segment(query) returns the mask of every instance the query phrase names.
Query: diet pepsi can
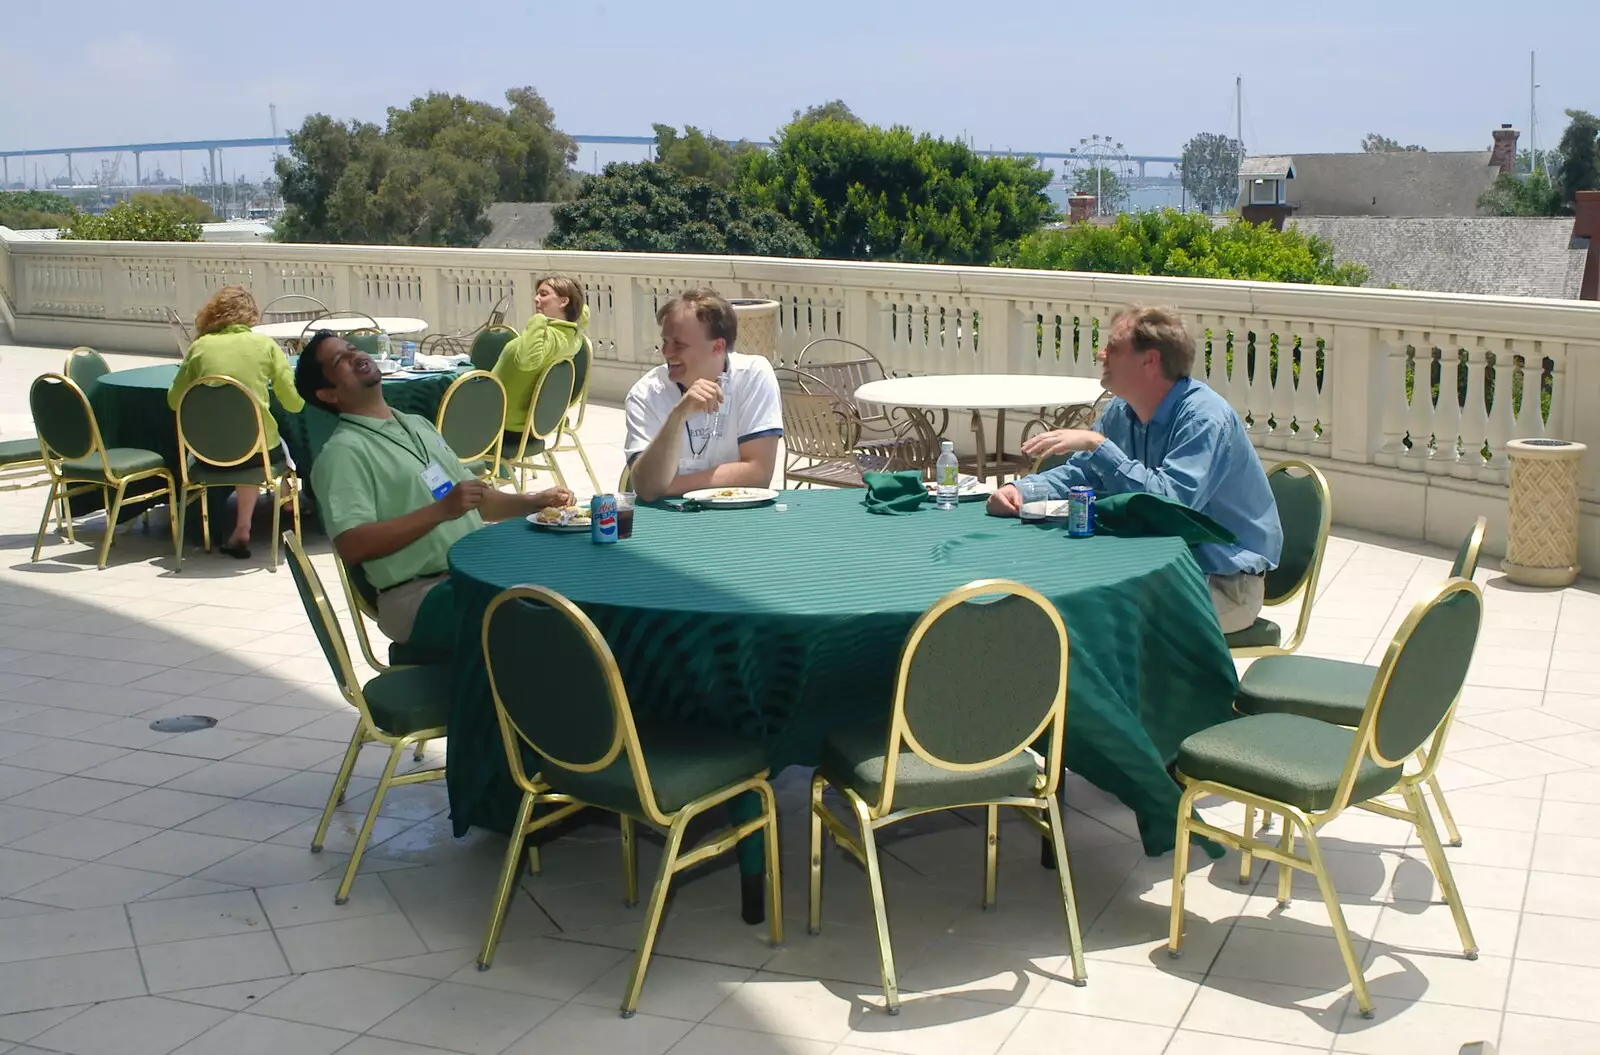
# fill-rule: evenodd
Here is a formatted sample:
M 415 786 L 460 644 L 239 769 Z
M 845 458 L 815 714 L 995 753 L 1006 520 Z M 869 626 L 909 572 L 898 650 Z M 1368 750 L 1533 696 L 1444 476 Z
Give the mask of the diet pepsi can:
M 614 495 L 595 494 L 591 499 L 591 541 L 598 544 L 615 543 L 619 540 L 617 503 Z
M 1096 532 L 1095 515 L 1095 494 L 1092 487 L 1082 486 L 1068 488 L 1067 534 L 1073 538 L 1092 537 Z

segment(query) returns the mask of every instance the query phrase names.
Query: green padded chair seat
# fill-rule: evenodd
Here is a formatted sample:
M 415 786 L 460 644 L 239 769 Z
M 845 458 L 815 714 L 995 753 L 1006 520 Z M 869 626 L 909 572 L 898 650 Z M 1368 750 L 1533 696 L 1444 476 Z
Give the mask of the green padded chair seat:
M 706 795 L 755 776 L 769 767 L 764 749 L 739 735 L 702 727 L 640 728 L 640 742 L 658 808 L 669 814 Z M 613 764 L 596 773 L 573 773 L 545 763 L 528 751 L 524 761 L 530 773 L 539 772 L 551 788 L 595 806 L 639 817 L 642 811 L 625 754 L 620 754 Z
M 191 483 L 213 486 L 264 484 L 263 472 L 258 454 L 249 461 L 238 466 L 218 467 L 191 458 L 188 468 L 188 478 Z M 286 470 L 286 461 L 279 457 L 272 460 L 271 469 L 275 478 Z
M 0 466 L 40 461 L 42 457 L 40 444 L 37 438 L 22 439 L 0 442 Z
M 1256 660 L 1241 678 L 1236 698 L 1236 708 L 1243 714 L 1284 713 L 1301 715 L 1337 725 L 1353 727 L 1359 724 L 1377 672 L 1377 667 L 1352 662 L 1301 656 L 1271 656 Z
M 391 666 L 448 665 L 453 661 L 453 655 L 448 652 L 441 652 L 417 646 L 407 642 L 391 642 L 388 651 L 388 659 Z
M 1258 616 L 1250 627 L 1225 635 L 1225 643 L 1230 648 L 1261 647 L 1279 647 L 1282 641 L 1282 631 L 1278 624 Z
M 163 468 L 165 464 L 163 457 L 157 452 L 134 448 L 108 448 L 105 454 L 113 476 L 124 477 L 140 472 Z M 85 458 L 66 460 L 61 463 L 61 474 L 65 479 L 101 482 L 107 480 L 99 456 L 91 455 Z
M 979 771 L 954 771 L 935 766 L 908 750 L 902 750 L 897 763 L 892 809 L 953 806 L 990 801 L 1004 797 L 1034 797 L 1038 768 L 1033 756 L 1025 751 L 998 766 Z M 888 728 L 880 723 L 837 730 L 826 737 L 818 770 L 836 787 L 852 789 L 871 805 L 880 801 Z
M 1177 770 L 1189 777 L 1219 783 L 1310 811 L 1324 810 L 1332 804 L 1354 739 L 1353 730 L 1294 714 L 1260 714 L 1223 723 L 1187 737 L 1178 750 Z M 1352 791 L 1351 804 L 1375 797 L 1395 786 L 1402 774 L 1402 767 L 1386 769 L 1364 758 Z
M 452 672 L 449 666 L 431 665 L 392 669 L 367 682 L 363 689 L 373 720 L 382 731 L 394 736 L 402 736 L 422 730 L 448 725 L 452 686 Z

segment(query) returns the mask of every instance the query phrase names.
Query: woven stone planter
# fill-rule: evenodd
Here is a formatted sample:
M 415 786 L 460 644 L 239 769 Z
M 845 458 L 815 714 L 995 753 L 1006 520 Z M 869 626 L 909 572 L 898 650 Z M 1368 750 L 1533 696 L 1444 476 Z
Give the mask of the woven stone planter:
M 1536 587 L 1559 587 L 1571 584 L 1578 575 L 1578 540 L 1579 518 L 1578 471 L 1586 445 L 1562 440 L 1534 439 L 1510 441 L 1506 447 L 1510 465 L 1508 545 L 1502 569 L 1512 582 Z
M 777 328 L 779 305 L 776 301 L 761 299 L 729 299 L 738 317 L 738 334 L 734 349 L 744 354 L 759 355 L 771 362 L 776 362 Z

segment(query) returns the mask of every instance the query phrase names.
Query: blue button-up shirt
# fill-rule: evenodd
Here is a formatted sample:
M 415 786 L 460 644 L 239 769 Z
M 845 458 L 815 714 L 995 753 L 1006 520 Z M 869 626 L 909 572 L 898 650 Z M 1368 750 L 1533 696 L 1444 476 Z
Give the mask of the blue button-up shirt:
M 1282 533 L 1275 502 L 1263 470 L 1237 413 L 1225 400 L 1201 381 L 1183 377 L 1174 384 L 1148 423 L 1141 423 L 1124 399 L 1115 398 L 1092 428 L 1106 437 L 1096 451 L 1074 453 L 1064 465 L 1015 481 L 1024 502 L 1065 498 L 1069 486 L 1092 486 L 1099 495 L 1144 491 L 1165 496 L 1207 515 L 1235 535 L 1238 545 L 1202 544 L 1191 548 L 1198 564 L 1208 574 L 1260 573 L 1277 566 L 1281 553 Z

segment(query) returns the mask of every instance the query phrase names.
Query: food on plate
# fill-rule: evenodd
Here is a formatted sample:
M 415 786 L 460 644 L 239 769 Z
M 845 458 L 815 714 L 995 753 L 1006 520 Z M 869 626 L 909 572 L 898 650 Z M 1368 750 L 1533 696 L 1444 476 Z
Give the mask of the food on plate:
M 546 525 L 589 524 L 591 517 L 589 508 L 575 505 L 563 507 L 547 507 L 538 511 L 534 516 L 536 523 Z

